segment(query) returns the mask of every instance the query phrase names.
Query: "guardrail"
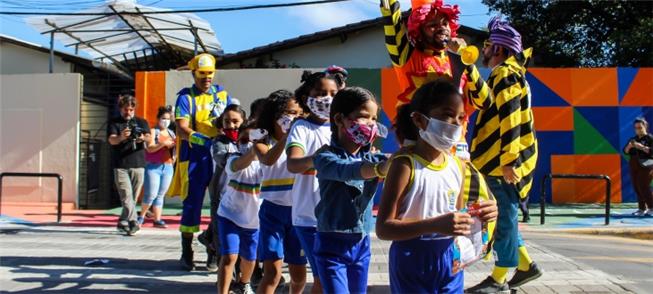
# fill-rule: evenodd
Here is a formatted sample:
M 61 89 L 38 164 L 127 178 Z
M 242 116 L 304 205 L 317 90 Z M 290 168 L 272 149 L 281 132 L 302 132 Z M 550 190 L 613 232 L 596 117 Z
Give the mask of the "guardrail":
M 61 223 L 62 213 L 62 190 L 63 176 L 57 173 L 31 173 L 9 172 L 0 173 L 0 210 L 1 208 L 2 191 L 3 183 L 3 179 L 6 177 L 50 177 L 57 178 L 58 182 L 57 197 L 57 223 Z
M 541 183 L 540 206 L 540 224 L 545 225 L 546 186 L 547 179 L 550 181 L 555 178 L 564 179 L 575 179 L 598 180 L 605 180 L 606 182 L 605 214 L 605 225 L 609 225 L 610 220 L 611 192 L 611 180 L 609 176 L 605 175 L 577 174 L 546 174 L 542 179 Z

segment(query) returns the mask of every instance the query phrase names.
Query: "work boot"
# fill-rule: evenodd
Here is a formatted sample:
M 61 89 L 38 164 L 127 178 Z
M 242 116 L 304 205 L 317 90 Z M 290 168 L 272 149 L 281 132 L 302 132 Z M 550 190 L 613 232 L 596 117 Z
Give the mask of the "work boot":
M 513 289 L 521 286 L 527 283 L 540 277 L 543 272 L 539 268 L 535 262 L 532 262 L 529 266 L 529 270 L 525 271 L 516 270 L 514 275 L 508 282 L 510 289 Z
M 495 293 L 510 293 L 509 287 L 507 283 L 501 283 L 503 284 L 498 283 L 490 276 L 478 284 L 472 287 L 465 290 L 464 293 L 484 294 Z
M 132 236 L 136 234 L 140 229 L 140 226 L 137 221 L 130 221 L 129 224 L 129 230 L 127 234 L 128 236 Z
M 194 270 L 193 256 L 193 252 L 192 245 L 193 237 L 184 237 L 182 234 L 182 255 L 180 259 L 180 263 L 183 268 L 188 271 L 190 271 Z

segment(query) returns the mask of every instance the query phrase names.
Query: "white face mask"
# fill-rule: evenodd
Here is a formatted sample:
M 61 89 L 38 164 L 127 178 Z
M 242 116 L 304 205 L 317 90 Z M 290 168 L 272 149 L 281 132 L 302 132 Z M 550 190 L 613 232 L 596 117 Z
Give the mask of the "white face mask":
M 454 145 L 458 142 L 462 135 L 462 127 L 460 126 L 447 123 L 434 118 L 427 117 L 422 114 L 418 114 L 428 119 L 428 124 L 425 130 L 419 130 L 419 136 L 431 146 L 436 149 L 444 152 L 449 153 Z
M 281 130 L 285 133 L 287 133 L 290 128 L 292 121 L 296 118 L 293 116 L 284 114 L 277 120 L 277 124 L 280 126 Z
M 322 97 L 307 97 L 307 105 L 311 112 L 320 118 L 324 120 L 329 120 L 330 114 L 330 109 L 333 97 L 329 96 Z
M 159 126 L 164 129 L 168 128 L 171 122 L 171 120 L 169 119 L 160 119 L 159 122 Z

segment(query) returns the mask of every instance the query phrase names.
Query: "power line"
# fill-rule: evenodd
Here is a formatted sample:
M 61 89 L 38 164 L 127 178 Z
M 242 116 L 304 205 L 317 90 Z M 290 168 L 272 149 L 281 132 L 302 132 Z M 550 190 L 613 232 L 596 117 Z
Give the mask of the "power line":
M 119 14 L 132 14 L 136 15 L 157 14 L 184 13 L 220 12 L 259 9 L 285 7 L 298 6 L 323 4 L 350 1 L 352 0 L 322 0 L 318 1 L 313 1 L 289 3 L 273 4 L 256 5 L 233 7 L 212 8 L 202 9 L 171 10 L 163 11 L 144 11 L 140 12 L 128 11 L 120 11 Z M 26 12 L 4 11 L 0 11 L 0 15 L 55 15 L 78 16 L 106 16 L 115 15 L 115 13 L 106 13 L 102 12 L 94 13 L 76 13 L 54 12 L 49 13 L 45 12 Z

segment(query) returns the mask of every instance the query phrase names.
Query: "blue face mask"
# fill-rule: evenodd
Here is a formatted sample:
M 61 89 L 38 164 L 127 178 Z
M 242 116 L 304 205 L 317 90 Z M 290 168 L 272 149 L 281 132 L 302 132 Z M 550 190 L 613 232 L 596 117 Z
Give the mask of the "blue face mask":
M 445 152 L 450 152 L 452 148 L 460 139 L 462 135 L 462 127 L 458 125 L 454 125 L 434 118 L 428 117 L 422 114 L 418 114 L 428 119 L 428 124 L 425 130 L 419 130 L 420 137 L 435 149 Z

